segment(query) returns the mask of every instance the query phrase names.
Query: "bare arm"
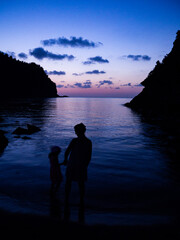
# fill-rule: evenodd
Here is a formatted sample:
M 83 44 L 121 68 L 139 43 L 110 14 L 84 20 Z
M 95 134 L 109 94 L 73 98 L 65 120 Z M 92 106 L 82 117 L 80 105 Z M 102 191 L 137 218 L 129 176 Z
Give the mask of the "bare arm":
M 89 148 L 89 152 L 87 158 L 87 164 L 86 162 L 87 166 L 88 166 L 91 159 L 92 153 L 92 142 L 90 140 L 90 142 L 89 146 L 90 144 Z
M 65 152 L 64 158 L 64 162 L 61 164 L 66 165 L 67 165 L 68 159 L 68 157 L 72 149 L 73 145 L 73 142 L 75 141 L 72 140 L 69 145 Z

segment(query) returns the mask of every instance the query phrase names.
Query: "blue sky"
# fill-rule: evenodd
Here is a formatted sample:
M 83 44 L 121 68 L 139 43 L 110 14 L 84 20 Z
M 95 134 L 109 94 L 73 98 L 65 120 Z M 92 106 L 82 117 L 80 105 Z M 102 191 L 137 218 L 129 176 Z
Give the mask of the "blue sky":
M 153 68 L 157 60 L 161 61 L 166 54 L 171 50 L 177 31 L 180 27 L 180 2 L 173 0 L 163 1 L 153 0 L 149 1 L 119 0 L 93 0 L 89 1 L 75 0 L 58 1 L 50 0 L 36 1 L 32 0 L 20 1 L 5 1 L 1 0 L 0 5 L 0 27 L 1 31 L 0 46 L 0 51 L 7 52 L 14 55 L 18 59 L 27 62 L 34 62 L 40 65 L 44 68 L 51 79 L 57 84 L 57 88 L 60 95 L 65 94 L 71 96 L 94 96 L 117 97 L 132 97 L 142 90 L 139 84 L 148 74 Z

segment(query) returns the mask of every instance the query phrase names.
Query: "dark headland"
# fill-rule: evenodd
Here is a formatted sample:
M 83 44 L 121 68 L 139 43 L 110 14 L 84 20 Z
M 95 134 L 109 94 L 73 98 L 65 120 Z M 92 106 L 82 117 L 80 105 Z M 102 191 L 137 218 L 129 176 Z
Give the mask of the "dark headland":
M 133 98 L 130 102 L 125 104 L 125 106 L 129 107 L 137 112 L 141 113 L 146 116 L 150 117 L 151 116 L 155 116 L 157 117 L 162 116 L 174 119 L 180 119 L 180 29 L 177 33 L 176 39 L 173 44 L 173 47 L 170 53 L 165 56 L 162 62 L 157 61 L 156 65 L 152 71 L 149 74 L 145 80 L 141 84 L 145 87 L 140 94 Z
M 26 63 L 15 59 L 0 51 L 0 67 L 1 71 L 0 76 L 0 97 L 3 98 L 38 98 L 58 97 L 57 93 L 56 84 L 50 80 L 50 79 L 47 75 L 44 70 L 41 66 L 34 63 Z

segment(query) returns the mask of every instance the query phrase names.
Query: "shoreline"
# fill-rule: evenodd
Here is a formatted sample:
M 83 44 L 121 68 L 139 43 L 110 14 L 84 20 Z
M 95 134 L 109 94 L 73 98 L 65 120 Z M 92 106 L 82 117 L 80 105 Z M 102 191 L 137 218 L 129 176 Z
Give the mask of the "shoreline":
M 38 216 L 29 214 L 11 213 L 0 209 L 0 219 L 1 231 L 4 237 L 5 235 L 7 239 L 18 237 L 18 239 L 51 239 L 54 237 L 65 237 L 66 239 L 78 237 L 78 239 L 91 239 L 96 238 L 100 239 L 104 238 L 108 239 L 137 239 L 163 239 L 172 240 L 179 239 L 180 235 L 180 232 L 177 225 L 163 225 L 155 224 L 147 226 L 140 225 L 128 226 L 115 225 L 113 226 L 99 224 L 93 225 L 89 225 L 72 222 L 65 222 L 53 217 L 47 216 Z

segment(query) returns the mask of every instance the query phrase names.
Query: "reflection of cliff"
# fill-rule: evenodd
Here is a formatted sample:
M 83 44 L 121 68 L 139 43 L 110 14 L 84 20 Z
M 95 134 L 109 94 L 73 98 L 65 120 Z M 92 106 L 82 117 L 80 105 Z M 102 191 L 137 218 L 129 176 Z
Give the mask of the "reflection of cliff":
M 172 114 L 175 116 L 180 116 L 180 110 L 179 112 L 180 106 L 180 31 L 178 31 L 176 39 L 174 42 L 173 47 L 170 53 L 163 58 L 162 64 L 158 61 L 154 69 L 150 72 L 148 76 L 141 84 L 145 87 L 141 93 L 134 98 L 133 98 L 131 102 L 126 104 L 126 106 L 130 107 L 136 111 L 150 115 L 159 115 L 160 113 L 164 115 L 168 115 Z
M 0 70 L 1 68 L 0 77 L 0 97 L 8 97 L 6 98 L 13 97 L 21 97 L 25 98 L 30 97 L 57 97 L 57 92 L 55 83 L 52 82 L 48 77 L 44 71 L 43 68 L 38 65 L 34 63 L 30 63 L 30 64 L 16 60 L 4 53 L 0 52 Z
M 28 99 L 22 98 L 12 99 L 8 98 L 5 102 L 4 99 L 0 99 L 0 158 L 3 152 L 7 145 L 12 149 L 13 143 L 23 139 L 22 144 L 26 144 L 26 139 L 31 140 L 29 139 L 34 139 L 34 135 L 29 135 L 30 132 L 25 132 L 21 135 L 22 134 L 11 134 L 19 127 L 27 130 L 27 124 L 36 126 L 42 130 L 45 124 L 49 119 L 52 114 L 56 109 L 57 99 L 55 98 L 26 98 Z M 40 138 L 40 142 L 46 141 L 43 131 L 39 133 L 37 130 L 36 136 Z M 39 150 L 37 148 L 37 153 Z
M 37 121 L 41 124 L 37 126 L 41 127 L 40 128 L 44 125 L 44 123 L 49 117 L 49 111 L 55 111 L 57 102 L 57 99 L 49 98 L 31 98 L 23 99 L 25 98 L 20 98 L 18 99 L 6 99 L 6 102 L 2 99 L 0 99 L 0 117 L 2 117 L 2 121 L 0 121 L 0 128 L 9 126 L 9 124 L 13 127 L 11 131 L 11 132 L 15 130 L 15 128 L 19 126 L 19 123 L 23 128 L 26 124 L 30 123 L 29 124 L 37 125 Z

